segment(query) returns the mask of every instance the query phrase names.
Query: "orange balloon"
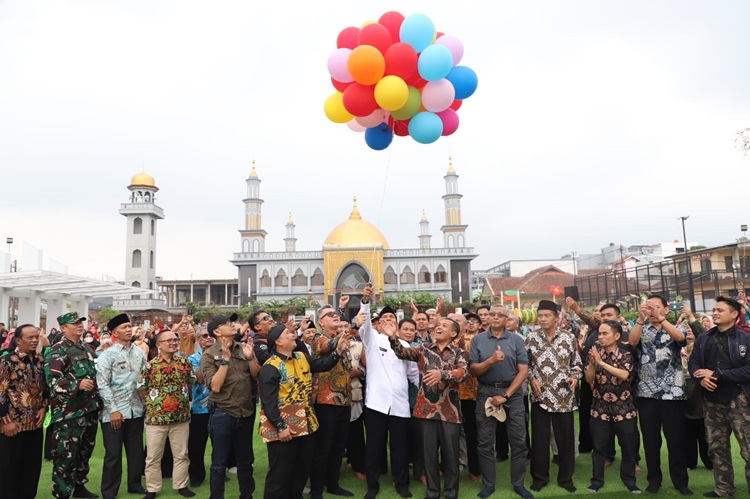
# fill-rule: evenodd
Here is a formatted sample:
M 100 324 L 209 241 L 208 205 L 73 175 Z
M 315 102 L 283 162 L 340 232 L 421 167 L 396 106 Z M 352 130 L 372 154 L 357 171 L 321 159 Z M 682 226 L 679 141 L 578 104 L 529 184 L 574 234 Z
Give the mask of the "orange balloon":
M 381 52 L 373 46 L 367 45 L 362 45 L 353 49 L 349 56 L 347 67 L 354 81 L 363 85 L 374 85 L 382 78 L 385 72 L 385 61 Z

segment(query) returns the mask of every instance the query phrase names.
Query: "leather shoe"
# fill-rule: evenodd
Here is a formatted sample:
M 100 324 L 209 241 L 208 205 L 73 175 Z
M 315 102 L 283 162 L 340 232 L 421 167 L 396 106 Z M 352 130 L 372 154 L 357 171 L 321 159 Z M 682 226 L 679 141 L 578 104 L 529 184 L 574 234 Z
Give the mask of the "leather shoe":
M 92 499 L 97 499 L 99 496 L 96 494 L 91 492 L 86 488 L 84 484 L 77 484 L 72 495 L 73 498 Z
M 397 490 L 397 492 L 401 498 L 409 498 L 413 497 L 412 493 L 407 489 L 403 489 L 401 490 Z
M 156 493 L 154 492 L 147 492 L 143 499 L 155 499 L 156 497 Z
M 145 488 L 141 486 L 142 487 L 128 489 L 128 493 L 133 494 L 145 494 L 148 492 Z
M 486 486 L 476 495 L 481 499 L 485 499 L 489 497 L 495 492 L 495 488 L 491 486 Z
M 190 498 L 195 496 L 196 494 L 188 488 L 186 487 L 185 487 L 178 490 L 178 493 L 180 496 Z
M 692 496 L 694 495 L 693 491 L 686 486 L 685 486 L 678 488 L 679 493 L 684 496 Z
M 327 489 L 327 493 L 332 495 L 349 497 L 353 497 L 354 495 L 351 491 L 344 489 L 339 486 L 340 487 L 333 487 L 335 488 L 328 487 Z

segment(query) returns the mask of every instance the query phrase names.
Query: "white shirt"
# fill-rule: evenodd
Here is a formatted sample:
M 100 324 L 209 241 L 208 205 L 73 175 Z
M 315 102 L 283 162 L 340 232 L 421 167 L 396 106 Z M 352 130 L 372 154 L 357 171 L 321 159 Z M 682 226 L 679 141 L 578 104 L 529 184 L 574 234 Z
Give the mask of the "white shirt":
M 370 303 L 361 305 L 360 311 L 367 312 L 366 321 L 360 329 L 360 333 L 366 350 L 367 366 L 367 378 L 366 383 L 365 406 L 372 410 L 388 415 L 407 418 L 411 417 L 409 404 L 408 385 L 410 381 L 418 387 L 420 379 L 417 363 L 397 358 L 391 347 L 388 337 L 373 330 L 370 317 Z M 400 339 L 403 346 L 408 348 L 410 344 Z

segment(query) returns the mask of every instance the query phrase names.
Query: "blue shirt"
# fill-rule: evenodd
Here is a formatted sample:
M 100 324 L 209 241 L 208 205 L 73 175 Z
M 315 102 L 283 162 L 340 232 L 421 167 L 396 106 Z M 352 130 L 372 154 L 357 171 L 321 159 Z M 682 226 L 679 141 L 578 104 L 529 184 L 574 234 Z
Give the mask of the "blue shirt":
M 474 336 L 471 342 L 470 353 L 470 363 L 474 364 L 483 362 L 493 355 L 500 345 L 505 355 L 505 360 L 492 365 L 484 374 L 478 377 L 479 383 L 489 383 L 512 382 L 518 373 L 518 365 L 528 365 L 528 356 L 523 337 L 506 329 L 499 337 L 495 337 L 490 329 Z
M 209 412 L 207 407 L 209 391 L 205 383 L 199 383 L 195 382 L 192 387 L 192 398 L 191 413 L 196 414 L 206 414 Z M 196 346 L 196 350 L 194 354 L 188 357 L 193 366 L 194 372 L 198 372 L 203 351 L 197 343 Z
M 121 412 L 125 420 L 143 417 L 144 409 L 137 387 L 138 376 L 146 362 L 146 358 L 141 348 L 132 345 L 128 348 L 123 347 L 120 343 L 116 343 L 100 354 L 96 361 L 97 381 L 98 392 L 103 402 L 101 417 L 101 422 L 109 422 L 111 412 Z
M 662 328 L 656 328 L 648 322 L 643 327 L 640 343 L 641 347 L 638 370 L 638 377 L 637 392 L 639 397 L 661 400 L 687 400 L 687 395 L 680 351 L 684 341 L 679 343 L 672 338 L 667 331 Z M 686 334 L 682 326 L 676 326 L 684 336 Z

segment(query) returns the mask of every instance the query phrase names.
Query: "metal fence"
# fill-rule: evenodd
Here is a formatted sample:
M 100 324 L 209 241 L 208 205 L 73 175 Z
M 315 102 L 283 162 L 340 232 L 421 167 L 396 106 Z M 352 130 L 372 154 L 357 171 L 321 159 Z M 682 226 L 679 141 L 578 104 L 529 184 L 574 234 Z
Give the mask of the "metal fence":
M 603 302 L 615 303 L 626 310 L 637 310 L 642 295 L 655 294 L 663 296 L 670 302 L 681 300 L 690 304 L 693 311 L 706 312 L 713 308 L 717 296 L 736 296 L 741 292 L 748 292 L 744 289 L 746 281 L 749 285 L 748 269 L 734 269 L 726 271 L 716 270 L 704 270 L 692 269 L 691 273 L 685 260 L 669 260 L 662 262 L 622 269 L 614 269 L 595 274 L 576 276 L 575 283 L 578 287 L 580 299 L 583 306 L 594 306 Z

